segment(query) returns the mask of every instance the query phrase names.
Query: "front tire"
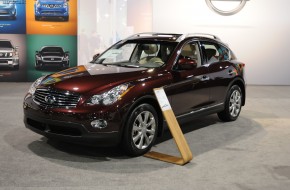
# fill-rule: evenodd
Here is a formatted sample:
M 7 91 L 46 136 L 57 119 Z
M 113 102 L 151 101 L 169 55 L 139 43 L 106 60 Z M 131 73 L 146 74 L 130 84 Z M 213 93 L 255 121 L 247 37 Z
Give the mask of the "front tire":
M 129 156 L 140 156 L 146 153 L 150 150 L 154 143 L 157 137 L 158 127 L 158 117 L 157 113 L 154 108 L 154 107 L 148 104 L 142 104 L 138 106 L 130 113 L 129 119 L 125 127 L 124 132 L 124 136 L 122 144 L 125 151 Z
M 225 109 L 221 112 L 218 113 L 218 116 L 220 120 L 228 122 L 229 121 L 235 121 L 238 117 L 241 111 L 242 105 L 242 101 L 243 95 L 241 90 L 239 86 L 237 85 L 233 85 L 228 92 L 226 101 L 225 102 Z

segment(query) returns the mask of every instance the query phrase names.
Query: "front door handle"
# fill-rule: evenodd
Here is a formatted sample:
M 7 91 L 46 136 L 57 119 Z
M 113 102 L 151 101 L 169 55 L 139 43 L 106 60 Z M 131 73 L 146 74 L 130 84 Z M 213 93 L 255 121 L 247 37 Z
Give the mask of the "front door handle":
M 200 80 L 202 81 L 206 81 L 210 80 L 210 77 L 206 75 L 203 75 Z

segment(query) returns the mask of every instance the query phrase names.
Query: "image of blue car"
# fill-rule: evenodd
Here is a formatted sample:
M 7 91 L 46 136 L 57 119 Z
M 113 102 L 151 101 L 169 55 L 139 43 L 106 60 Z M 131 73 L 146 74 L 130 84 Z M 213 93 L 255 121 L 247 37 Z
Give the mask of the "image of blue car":
M 0 0 L 0 19 L 10 19 L 15 20 L 17 15 L 17 7 L 14 1 L 2 0 Z
M 64 21 L 69 21 L 69 5 L 68 1 L 70 0 L 36 0 L 34 5 L 35 15 L 35 20 L 40 20 L 44 18 L 62 19 Z

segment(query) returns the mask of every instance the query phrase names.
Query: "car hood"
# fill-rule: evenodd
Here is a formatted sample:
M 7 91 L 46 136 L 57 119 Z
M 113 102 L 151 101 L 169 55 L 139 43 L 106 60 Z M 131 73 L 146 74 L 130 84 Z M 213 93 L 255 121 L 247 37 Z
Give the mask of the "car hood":
M 41 86 L 50 87 L 61 90 L 65 90 L 73 92 L 81 93 L 85 93 L 93 90 L 100 91 L 128 82 L 133 82 L 139 79 L 143 79 L 150 76 L 152 72 L 147 71 L 151 69 L 143 68 L 132 68 L 113 66 L 108 66 L 97 64 L 88 64 L 90 65 L 74 67 L 51 75 L 47 77 L 42 81 Z

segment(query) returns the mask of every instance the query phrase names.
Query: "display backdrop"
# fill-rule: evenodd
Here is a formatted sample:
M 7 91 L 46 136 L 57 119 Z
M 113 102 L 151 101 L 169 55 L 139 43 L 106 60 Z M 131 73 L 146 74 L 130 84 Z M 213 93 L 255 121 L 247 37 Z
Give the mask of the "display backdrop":
M 26 32 L 26 9 L 25 0 L 15 0 L 11 1 L 7 0 L 0 0 L 0 12 L 3 12 L 0 17 L 0 34 L 25 34 Z M 15 12 L 15 16 L 10 15 L 4 16 L 5 11 L 8 10 L 14 10 Z M 9 3 L 12 2 L 14 3 Z
M 117 40 L 139 32 L 194 33 L 208 33 L 217 35 L 226 43 L 228 43 L 231 48 L 236 54 L 239 60 L 246 63 L 246 76 L 248 84 L 267 85 L 290 85 L 290 77 L 289 73 L 290 67 L 290 39 L 288 36 L 290 32 L 289 0 L 248 0 L 242 10 L 229 16 L 224 16 L 215 12 L 208 7 L 206 0 L 181 0 L 177 1 L 159 0 L 90 0 L 89 4 L 85 1 L 79 1 L 79 16 L 79 64 L 85 64 L 92 58 L 93 54 L 101 52 Z M 241 2 L 237 0 L 210 0 L 218 8 L 225 11 L 234 9 Z
M 4 0 L 0 0 L 0 81 L 33 81 L 41 76 L 53 73 L 77 65 L 77 14 L 78 0 Z M 46 51 L 40 52 L 43 47 L 48 47 Z M 56 47 L 58 52 L 51 52 Z M 41 56 L 37 59 L 36 54 Z M 39 64 L 36 68 L 36 62 Z M 19 62 L 18 66 L 15 62 Z
M 17 82 L 18 81 L 26 81 L 26 73 L 27 69 L 26 60 L 26 35 L 22 34 L 1 34 L 1 40 L 6 40 L 11 42 L 13 46 L 18 48 L 17 53 L 18 51 L 19 61 L 19 68 L 16 69 L 1 65 L 1 61 L 0 64 L 0 81 L 13 81 Z M 1 53 L 3 50 L 1 47 L 1 42 L 0 42 L 0 55 L 4 53 Z
M 76 66 L 77 64 L 77 38 L 76 36 L 50 35 L 28 35 L 27 38 L 27 47 L 29 47 L 27 51 L 28 59 L 27 57 L 28 77 L 28 81 L 32 81 L 42 76 L 50 74 L 50 73 L 59 71 L 64 69 L 63 67 L 59 66 L 48 66 L 41 68 L 37 69 L 35 66 L 36 58 L 36 51 L 40 51 L 43 47 L 53 47 L 55 46 L 63 48 L 64 51 L 68 51 L 69 55 L 70 67 Z

